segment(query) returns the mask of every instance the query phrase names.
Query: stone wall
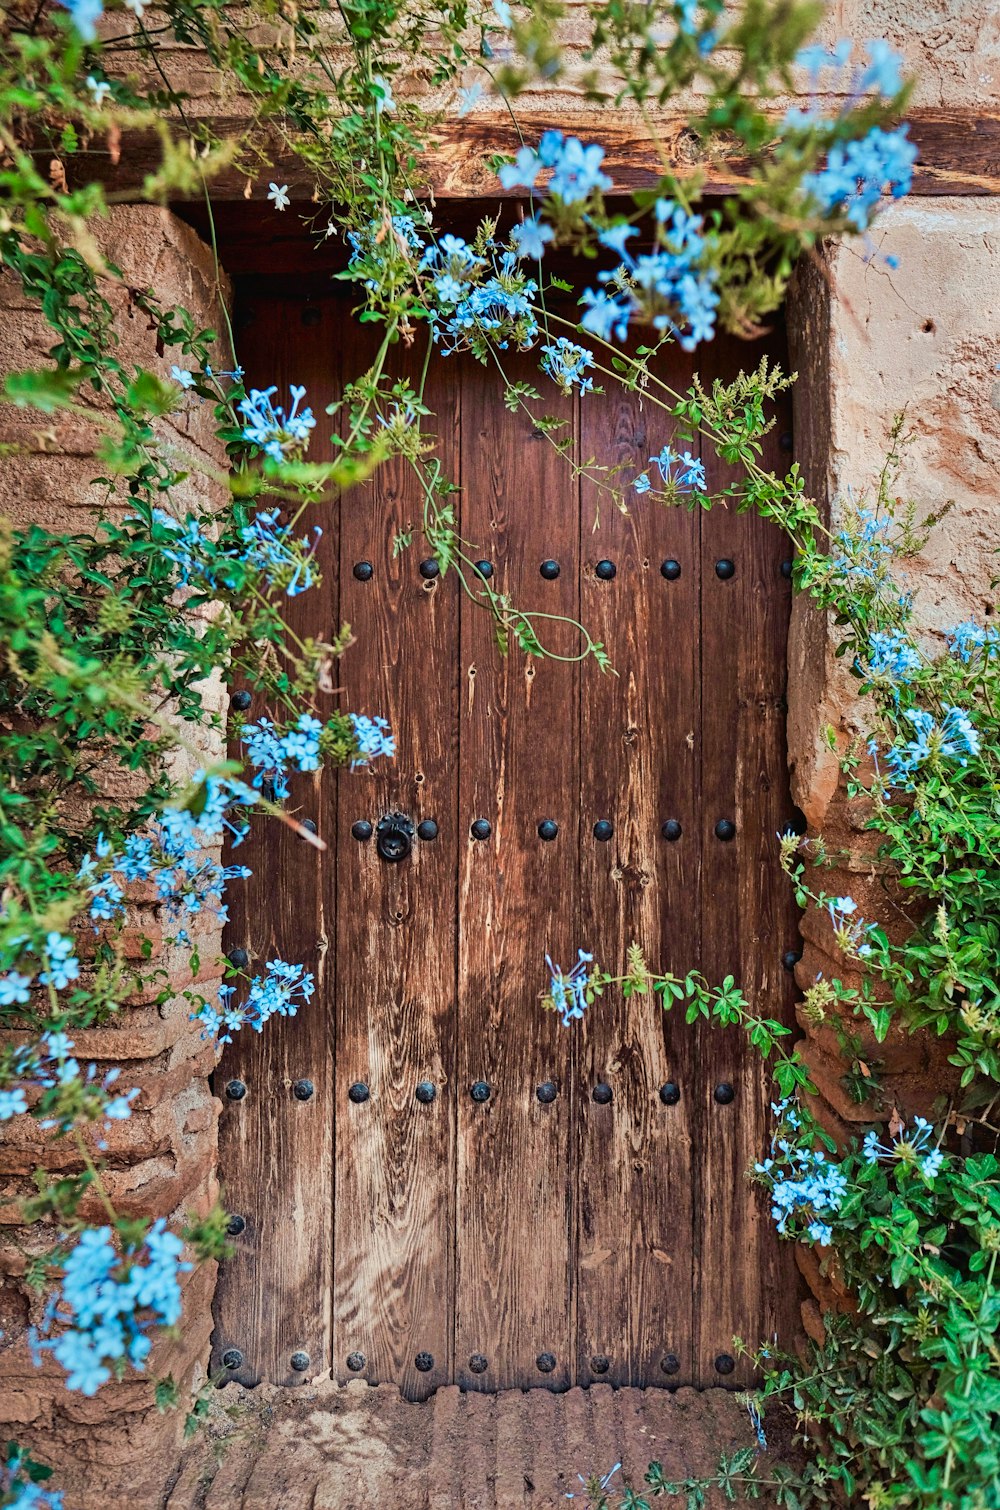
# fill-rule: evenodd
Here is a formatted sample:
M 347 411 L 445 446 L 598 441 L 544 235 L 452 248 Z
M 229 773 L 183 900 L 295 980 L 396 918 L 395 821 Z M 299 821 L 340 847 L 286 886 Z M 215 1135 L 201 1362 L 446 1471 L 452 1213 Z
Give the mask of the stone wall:
M 151 1385 L 135 1375 L 89 1400 L 65 1390 L 63 1371 L 50 1361 L 37 1370 L 30 1361 L 24 1329 L 39 1320 L 43 1299 L 23 1283 L 30 1257 L 52 1244 L 51 1225 L 19 1226 L 19 1202 L 31 1192 L 31 1172 L 40 1165 L 56 1171 L 81 1167 L 70 1142 L 42 1141 L 36 1121 L 25 1115 L 5 1125 L 0 1159 L 0 1429 L 34 1446 L 39 1457 L 57 1467 L 61 1488 L 87 1482 L 93 1496 L 104 1472 L 135 1489 L 134 1505 L 154 1505 L 183 1422 L 183 1410 L 161 1414 L 152 1409 Z M 143 934 L 154 942 L 149 968 L 165 972 L 161 982 L 136 994 L 111 1024 L 73 1035 L 80 1061 L 122 1066 L 121 1085 L 141 1089 L 131 1118 L 108 1133 L 106 1184 L 121 1213 L 181 1220 L 187 1213 L 205 1213 L 216 1200 L 216 1121 L 219 1108 L 208 1087 L 215 1052 L 189 1020 L 190 1007 L 180 992 L 191 983 L 188 951 L 166 946 L 153 888 L 135 891 L 125 936 L 126 952 L 136 957 Z M 122 361 L 165 374 L 175 357 L 157 349 L 148 318 L 135 305 L 130 290 L 151 290 L 164 302 L 184 305 L 198 324 L 219 328 L 219 289 L 210 253 L 191 230 L 166 211 L 129 207 L 115 209 L 97 235 L 103 250 L 121 266 L 123 282 L 106 281 Z M 21 526 L 33 521 L 51 529 L 82 529 L 106 508 L 105 489 L 92 486 L 98 428 L 79 417 L 46 418 L 4 406 L 0 411 L 0 443 L 19 448 L 0 468 L 0 515 Z M 176 1340 L 162 1340 L 153 1352 L 149 1376 L 172 1374 L 183 1391 L 208 1355 L 214 1267 L 203 1266 L 186 1280 L 183 1329 Z M 39 365 L 53 338 L 8 274 L 0 280 L 0 371 Z M 163 422 L 165 439 L 178 453 L 219 470 L 226 461 L 214 439 L 212 417 L 193 404 Z M 203 962 L 198 983 L 207 993 L 219 971 L 222 932 L 207 919 L 193 939 Z M 208 726 L 194 733 L 195 748 L 172 757 L 181 776 L 221 754 L 221 734 Z M 221 716 L 227 701 L 220 681 L 205 687 L 205 706 Z M 127 796 L 130 778 L 121 771 L 109 771 L 106 790 Z M 80 1214 L 97 1224 L 103 1217 L 96 1199 L 86 1198 Z M 85 936 L 79 943 L 84 970 L 94 942 Z M 173 995 L 158 1006 L 164 977 Z M 219 486 L 191 479 L 186 488 Z
M 850 491 L 859 498 L 879 475 L 894 417 L 903 410 L 913 440 L 905 447 L 897 492 L 925 512 L 953 504 L 909 574 L 916 597 L 916 622 L 932 651 L 945 628 L 970 617 L 981 622 L 995 602 L 1000 490 L 1000 202 L 962 198 L 894 204 L 879 220 L 875 238 L 881 252 L 900 258 L 897 271 L 864 257 L 856 245 L 831 248 L 821 268 L 801 272 L 791 304 L 792 359 L 803 375 L 796 391 L 796 441 L 812 495 L 826 504 L 833 522 Z M 852 895 L 863 914 L 898 935 L 908 927 L 891 882 L 874 858 L 874 836 L 864 831 L 864 803 L 848 801 L 839 779 L 838 755 L 864 728 L 864 710 L 844 661 L 833 656 L 837 641 L 805 600 L 796 602 L 789 655 L 789 745 L 793 792 L 813 834 L 823 834 L 831 848 L 849 856 L 820 879 L 825 892 Z M 884 1098 L 859 1103 L 847 1092 L 835 1031 L 800 1014 L 805 1041 L 801 1047 L 821 1096 L 816 1110 L 829 1130 L 840 1139 L 894 1107 L 905 1117 L 927 1112 L 933 1099 L 958 1083 L 945 1041 L 895 1028 L 880 1046 L 867 1027 L 852 1026 L 861 1039 L 861 1057 L 880 1067 Z M 804 950 L 795 974 L 803 990 L 821 973 L 852 983 L 826 915 L 812 911 L 803 918 Z M 798 1246 L 799 1261 L 816 1299 L 805 1304 L 804 1323 L 815 1334 L 821 1306 L 844 1304 L 829 1262 Z M 824 739 L 828 725 L 836 731 L 835 753 Z

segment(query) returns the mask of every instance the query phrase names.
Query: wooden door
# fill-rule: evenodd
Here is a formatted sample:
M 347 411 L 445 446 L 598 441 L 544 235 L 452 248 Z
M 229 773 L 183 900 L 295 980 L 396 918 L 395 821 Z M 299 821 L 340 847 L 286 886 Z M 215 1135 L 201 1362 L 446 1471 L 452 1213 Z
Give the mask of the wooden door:
M 394 1381 L 414 1400 L 449 1382 L 487 1391 L 519 1386 L 741 1384 L 752 1375 L 731 1344 L 736 1334 L 752 1345 L 795 1328 L 795 1269 L 771 1230 L 765 1202 L 744 1176 L 767 1142 L 769 1078 L 738 1036 L 664 1016 L 655 1004 L 610 993 L 569 1030 L 540 1006 L 547 954 L 568 969 L 582 946 L 614 970 L 637 939 L 654 969 L 700 967 L 714 982 L 731 972 L 766 1013 L 792 1021 L 793 984 L 781 961 L 797 940 L 795 907 L 775 864 L 776 833 L 791 817 L 784 744 L 785 649 L 790 600 L 784 538 L 752 516 L 667 510 L 638 498 L 625 518 L 500 399 L 495 373 L 467 359 L 434 361 L 428 391 L 444 472 L 457 483 L 460 526 L 499 589 L 545 614 L 551 660 L 497 654 L 491 621 L 418 546 L 396 550 L 397 537 L 420 525 L 420 487 L 404 462 L 395 461 L 321 518 L 323 584 L 294 601 L 296 628 L 325 639 L 346 619 L 357 639 L 340 666 L 345 707 L 390 718 L 398 755 L 364 770 L 297 777 L 289 805 L 326 839 L 322 855 L 273 826 L 260 826 L 244 848 L 255 878 L 233 896 L 228 944 L 260 962 L 277 953 L 317 970 L 318 993 L 296 1018 L 237 1035 L 218 1071 L 222 1179 L 237 1251 L 220 1272 L 214 1362 L 228 1377 L 296 1383 L 330 1368 L 338 1380 Z M 256 283 L 239 297 L 241 357 L 255 383 L 304 382 L 317 415 L 366 360 L 366 339 L 335 296 L 293 297 Z M 546 402 L 572 424 L 577 457 L 640 471 L 672 434 L 639 396 L 616 393 Z M 705 380 L 757 363 L 759 349 L 720 338 L 698 355 Z M 396 812 L 414 829 L 410 853 L 398 864 L 379 857 L 377 823 Z M 617 675 L 573 661 L 575 618 L 608 647 Z M 768 443 L 775 466 L 790 423 L 785 412 Z M 530 354 L 510 363 L 511 376 L 538 381 Z M 670 377 L 683 388 L 692 364 L 678 352 Z M 705 448 L 710 486 L 729 479 Z M 311 455 L 326 457 L 320 424 Z

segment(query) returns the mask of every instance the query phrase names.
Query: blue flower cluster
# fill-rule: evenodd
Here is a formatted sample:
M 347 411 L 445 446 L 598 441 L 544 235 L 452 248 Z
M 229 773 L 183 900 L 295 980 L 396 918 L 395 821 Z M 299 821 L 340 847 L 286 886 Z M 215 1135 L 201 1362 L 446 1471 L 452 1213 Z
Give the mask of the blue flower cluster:
M 580 949 L 576 965 L 566 974 L 554 964 L 549 956 L 545 956 L 551 979 L 549 995 L 555 1009 L 561 1013 L 563 1026 L 569 1026 L 571 1021 L 582 1018 L 589 1003 L 586 995 L 590 982 L 587 966 L 593 961 L 593 955 Z
M 803 190 L 817 202 L 825 216 L 839 209 L 859 232 L 867 229 L 884 190 L 887 186 L 893 198 L 899 198 L 908 193 L 912 184 L 912 170 L 918 150 L 908 138 L 908 126 L 904 124 L 891 132 L 874 125 L 864 138 L 834 143 L 829 150 L 824 168 L 803 178 Z
M 874 631 L 870 637 L 867 657 L 869 669 L 872 676 L 899 684 L 906 684 L 914 673 L 920 669 L 922 662 L 919 652 L 906 635 L 896 631 Z
M 277 392 L 276 385 L 264 390 L 251 389 L 249 395 L 240 400 L 238 407 L 246 422 L 242 432 L 244 440 L 261 448 L 267 456 L 278 462 L 284 461 L 288 450 L 300 451 L 305 449 L 316 424 L 311 408 L 298 409 L 306 391 L 304 386 L 290 385 L 292 406 L 287 415 L 283 407 L 274 405 L 273 397 Z
M 884 1160 L 892 1160 L 914 1164 L 928 1181 L 933 1180 L 945 1163 L 945 1155 L 939 1146 L 931 1147 L 934 1137 L 932 1125 L 925 1119 L 919 1116 L 914 1119 L 914 1132 L 907 1137 L 905 1124 L 889 1145 L 881 1142 L 876 1131 L 872 1130 L 866 1134 L 863 1145 L 864 1158 L 871 1164 Z
M 289 795 L 288 774 L 291 769 L 305 772 L 318 770 L 321 764 L 320 737 L 323 725 L 310 714 L 302 714 L 293 728 L 281 734 L 271 720 L 263 716 L 258 722 L 245 725 L 239 734 L 248 758 L 256 768 L 252 783 L 258 791 L 266 784 L 270 784 L 273 800 L 285 800 Z
M 543 346 L 540 366 L 556 383 L 564 394 L 570 394 L 575 384 L 582 395 L 593 390 L 593 378 L 583 376 L 587 369 L 595 366 L 592 352 L 564 337 L 560 337 L 555 342 Z
M 113 1245 L 109 1226 L 84 1231 L 64 1261 L 61 1286 L 50 1299 L 46 1314 L 46 1332 L 59 1325 L 62 1329 L 56 1338 L 32 1336 L 36 1364 L 46 1350 L 67 1370 L 66 1387 L 91 1397 L 111 1376 L 111 1365 L 123 1359 L 142 1370 L 152 1344 L 148 1334 L 153 1325 L 172 1326 L 181 1318 L 180 1275 L 193 1267 L 180 1259 L 184 1246 L 160 1218 L 154 1222 L 143 1242 L 120 1257 Z
M 96 926 L 122 918 L 126 906 L 125 884 L 151 881 L 172 920 L 187 920 L 210 907 L 221 922 L 228 920 L 223 898 L 226 884 L 233 879 L 245 879 L 252 873 L 244 866 L 218 864 L 209 846 L 228 832 L 237 844 L 244 838 L 249 825 L 235 820 L 232 809 L 251 806 L 259 801 L 259 793 L 240 781 L 194 773 L 197 813 L 191 808 L 164 808 L 148 832 L 131 834 L 117 855 L 103 837 L 97 841 L 96 854 L 85 859 L 78 873 L 91 898 L 89 913 Z M 184 929 L 178 935 L 180 942 L 190 942 Z
M 350 716 L 358 751 L 358 755 L 351 765 L 365 764 L 372 759 L 381 756 L 392 758 L 395 754 L 395 743 L 388 721 L 380 717 L 370 717 L 353 713 Z
M 261 575 L 268 587 L 283 591 L 290 597 L 297 596 L 319 580 L 313 555 L 322 531 L 316 526 L 312 538 L 293 538 L 290 527 L 279 524 L 278 509 L 262 511 L 250 523 L 239 530 L 239 543 L 228 546 L 209 540 L 196 517 L 189 515 L 182 524 L 161 509 L 153 509 L 155 524 L 170 532 L 169 542 L 162 542 L 162 554 L 181 568 L 178 586 L 195 586 L 202 590 L 223 587 L 239 589 L 245 586 L 247 572 Z
M 717 271 L 708 259 L 712 243 L 703 233 L 703 217 L 691 215 L 673 201 L 660 198 L 654 206 L 657 244 L 653 251 L 633 258 L 625 243 L 636 233 L 632 226 L 617 224 L 600 233 L 599 241 L 622 257 L 620 268 L 598 274 L 602 289 L 584 291 L 580 301 L 586 308 L 580 324 L 603 340 L 624 339 L 632 316 L 639 316 L 659 330 L 673 335 L 685 351 L 693 351 L 701 341 L 713 338 L 720 296 L 717 287 Z
M 669 445 L 665 445 L 658 454 L 650 457 L 649 462 L 656 465 L 659 471 L 663 489 L 672 492 L 694 490 L 698 492 L 705 492 L 707 481 L 703 463 L 686 451 L 682 454 L 675 452 Z M 638 493 L 643 494 L 651 490 L 652 484 L 648 472 L 644 471 L 634 481 L 633 486 Z
M 248 1026 L 258 1033 L 272 1016 L 292 1017 L 296 1014 L 299 1002 L 311 1000 L 315 987 L 314 976 L 300 965 L 276 959 L 267 963 L 264 975 L 255 977 L 250 983 L 246 998 L 240 1005 L 233 1002 L 237 987 L 225 983 L 219 987 L 220 1006 L 216 1007 L 205 1001 L 190 1017 L 202 1025 L 204 1038 L 215 1038 L 220 1045 L 231 1042 L 233 1032 Z
M 137 1088 L 124 1093 L 112 1091 L 120 1075 L 120 1069 L 112 1068 L 98 1082 L 97 1067 L 91 1063 L 83 1076 L 77 1060 L 72 1056 L 73 1042 L 61 1029 L 42 1032 L 37 1041 L 15 1047 L 4 1063 L 4 1079 L 7 1083 L 0 1090 L 0 1124 L 28 1111 L 27 1091 L 68 1087 L 79 1082 L 86 1089 L 90 1112 L 109 1121 L 126 1120 L 131 1114 L 133 1102 L 139 1094 Z M 40 1123 L 43 1128 L 64 1127 L 64 1118 L 56 1114 Z
M 508 190 L 518 186 L 535 189 L 541 171 L 552 170 L 545 191 L 565 205 L 579 206 L 597 192 L 607 193 L 613 186 L 611 178 L 601 170 L 605 150 L 595 144 L 585 146 L 576 136 L 567 138 L 559 130 L 548 130 L 542 134 L 537 150 L 526 145 L 520 149 L 513 163 L 501 165 L 498 175 L 502 186 Z
M 821 1150 L 797 1147 L 778 1135 L 774 1140 L 772 1149 L 780 1158 L 769 1158 L 755 1165 L 756 1172 L 765 1177 L 770 1187 L 772 1202 L 772 1216 L 780 1233 L 786 1234 L 790 1223 L 795 1217 L 805 1220 L 805 1230 L 812 1241 L 827 1244 L 831 1242 L 832 1230 L 827 1219 L 839 1210 L 847 1187 L 847 1180 L 838 1163 L 829 1161 Z
M 970 663 L 975 655 L 981 654 L 987 659 L 1000 642 L 1000 630 L 994 627 L 981 626 L 972 621 L 966 621 L 952 628 L 949 634 L 949 651 L 960 658 L 966 664 Z
M 905 715 L 915 730 L 914 738 L 902 744 L 893 744 L 886 753 L 886 761 L 892 783 L 911 790 L 915 773 L 928 764 L 935 764 L 942 759 L 952 760 L 962 767 L 980 751 L 980 737 L 969 716 L 959 707 L 945 706 L 945 715 L 940 724 L 929 711 L 920 709 L 907 710 Z
M 528 350 L 538 337 L 538 324 L 532 301 L 538 290 L 538 284 L 517 270 L 517 258 L 513 252 L 502 252 L 494 256 L 492 274 L 479 283 L 469 286 L 456 303 L 444 301 L 430 314 L 434 341 L 442 340 L 442 354 L 448 355 L 467 350 L 481 356 L 488 345 L 504 351 L 512 345 L 520 350 Z

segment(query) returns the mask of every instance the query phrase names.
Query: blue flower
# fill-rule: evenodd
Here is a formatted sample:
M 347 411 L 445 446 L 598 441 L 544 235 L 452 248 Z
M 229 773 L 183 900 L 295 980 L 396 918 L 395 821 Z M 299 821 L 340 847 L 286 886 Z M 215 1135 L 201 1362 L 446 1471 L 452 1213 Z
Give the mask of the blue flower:
M 828 1223 L 822 1219 L 838 1212 L 847 1188 L 847 1180 L 839 1164 L 829 1161 L 821 1150 L 794 1147 L 782 1137 L 776 1137 L 771 1147 L 775 1156 L 755 1165 L 756 1172 L 764 1176 L 771 1189 L 773 1218 L 780 1233 L 786 1234 L 793 1218 L 804 1217 L 807 1231 L 814 1241 L 830 1242 L 832 1233 Z
M 651 481 L 648 472 L 643 472 L 635 478 L 633 485 L 636 492 L 643 494 L 649 491 L 651 487 Z
M 175 364 L 171 366 L 171 378 L 180 385 L 183 389 L 191 389 L 195 383 L 194 375 L 188 370 L 182 369 Z
M 484 93 L 482 82 L 475 81 L 472 86 L 459 89 L 460 104 L 458 113 L 460 117 L 464 117 L 476 108 L 482 100 Z
M 69 12 L 73 24 L 83 42 L 95 42 L 97 34 L 95 23 L 103 13 L 103 0 L 59 0 Z
M 560 337 L 553 343 L 542 347 L 541 367 L 557 384 L 563 393 L 569 394 L 575 385 L 583 395 L 593 389 L 593 379 L 583 376 L 585 370 L 594 366 L 594 357 L 590 351 L 564 337 Z
M 619 340 L 625 340 L 633 310 L 632 301 L 624 295 L 608 296 L 603 288 L 596 291 L 587 289 L 583 293 L 579 302 L 587 308 L 580 321 L 582 327 L 603 341 L 610 341 L 613 337 Z
M 539 259 L 544 255 L 546 245 L 553 240 L 554 234 L 553 229 L 533 216 L 513 226 L 510 235 L 517 257 Z
M 51 985 L 57 990 L 66 989 L 79 975 L 79 963 L 75 956 L 73 941 L 53 931 L 47 934 L 44 949 L 44 957 L 48 967 L 39 975 L 39 980 L 42 985 Z
M 561 1013 L 563 1026 L 569 1026 L 571 1021 L 582 1018 L 588 1004 L 587 991 L 591 983 L 586 966 L 593 961 L 593 955 L 579 949 L 577 963 L 565 976 L 560 967 L 553 965 L 550 956 L 545 956 L 551 979 L 549 995 L 555 1009 Z
M 614 304 L 622 304 L 624 319 L 615 323 L 594 291 L 585 291 L 582 301 L 599 313 L 583 317 L 582 324 L 608 340 L 612 327 L 622 340 L 631 314 L 639 314 L 659 330 L 674 334 L 682 348 L 689 351 L 714 334 L 715 317 L 720 297 L 716 286 L 718 274 L 709 259 L 712 242 L 702 234 L 703 219 L 689 214 L 672 200 L 661 198 L 654 205 L 658 243 L 653 251 L 634 258 L 627 249 L 628 228 L 617 224 L 601 237 L 623 257 L 620 269 L 599 273 L 599 281 L 616 289 Z
M 9 972 L 0 979 L 0 1006 L 9 1006 L 17 1004 L 26 1004 L 30 1001 L 29 990 L 32 978 L 19 973 L 15 970 Z
M 954 759 L 960 767 L 967 765 L 967 757 L 978 755 L 980 748 L 979 734 L 968 715 L 958 707 L 946 705 L 944 718 L 939 726 L 930 711 L 920 709 L 906 710 L 906 717 L 915 730 L 914 738 L 902 744 L 894 743 L 885 754 L 892 782 L 911 788 L 913 775 L 927 764 L 936 764 L 942 759 Z
M 22 1114 L 28 1110 L 23 1087 L 16 1087 L 11 1089 L 0 1090 L 0 1122 L 6 1121 L 17 1115 Z
M 846 952 L 866 957 L 871 954 L 871 948 L 867 941 L 874 925 L 865 923 L 857 914 L 857 905 L 852 898 L 846 896 L 830 899 L 827 906 L 838 945 Z

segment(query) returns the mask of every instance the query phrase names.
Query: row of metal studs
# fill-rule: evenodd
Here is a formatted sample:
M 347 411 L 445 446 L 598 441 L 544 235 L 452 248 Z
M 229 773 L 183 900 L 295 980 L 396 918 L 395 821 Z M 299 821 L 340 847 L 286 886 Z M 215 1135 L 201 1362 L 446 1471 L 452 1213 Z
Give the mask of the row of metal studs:
M 610 581 L 617 576 L 617 564 L 609 559 L 602 559 L 595 564 L 594 574 L 599 580 Z M 675 581 L 682 575 L 681 563 L 672 557 L 661 562 L 660 573 L 666 580 Z M 425 581 L 431 581 L 440 575 L 440 564 L 435 558 L 427 558 L 419 563 L 418 570 Z M 352 569 L 353 575 L 359 582 L 368 582 L 374 577 L 374 566 L 370 561 L 362 560 L 355 563 Z M 735 577 L 736 567 L 732 559 L 724 558 L 716 562 L 715 571 L 719 580 L 728 581 Z M 539 572 L 544 580 L 556 580 L 561 574 L 560 563 L 552 559 L 548 559 L 539 564 Z M 485 580 L 493 576 L 494 565 L 486 559 L 474 563 L 474 570 Z M 791 577 L 792 567 L 791 559 L 781 562 L 780 571 L 785 578 Z

